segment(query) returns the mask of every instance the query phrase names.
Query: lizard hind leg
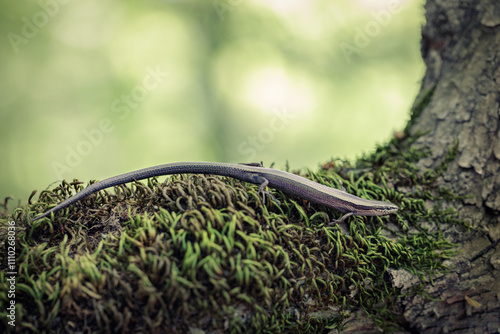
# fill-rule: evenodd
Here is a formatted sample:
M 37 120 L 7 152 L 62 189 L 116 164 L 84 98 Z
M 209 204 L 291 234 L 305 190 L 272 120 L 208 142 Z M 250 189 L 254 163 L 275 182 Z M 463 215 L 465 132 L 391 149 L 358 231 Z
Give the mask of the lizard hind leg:
M 267 179 L 261 176 L 257 175 L 256 175 L 252 177 L 252 182 L 257 183 L 255 184 L 260 184 L 258 192 L 259 195 L 262 195 L 262 199 L 264 204 L 265 204 L 265 199 L 266 195 L 270 197 L 274 203 L 275 202 L 278 206 L 282 203 L 269 191 L 265 190 L 269 182 Z
M 263 165 L 262 164 L 257 162 L 252 162 L 254 163 L 239 163 L 240 165 L 244 165 L 254 167 L 263 167 Z

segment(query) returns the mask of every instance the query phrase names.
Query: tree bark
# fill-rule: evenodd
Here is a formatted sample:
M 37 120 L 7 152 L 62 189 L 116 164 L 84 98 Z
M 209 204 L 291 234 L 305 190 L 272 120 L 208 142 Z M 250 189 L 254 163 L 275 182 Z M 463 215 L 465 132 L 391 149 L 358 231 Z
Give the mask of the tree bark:
M 499 113 L 500 91 L 500 2 L 496 0 L 428 0 L 426 4 L 426 23 L 422 32 L 422 52 L 427 68 L 416 104 L 432 89 L 433 95 L 426 106 L 410 125 L 410 134 L 425 133 L 415 144 L 429 146 L 433 154 L 418 163 L 422 170 L 434 168 L 440 164 L 454 143 L 458 140 L 458 153 L 439 180 L 440 185 L 450 189 L 460 196 L 467 196 L 457 208 L 460 217 L 475 227 L 469 233 L 458 231 L 454 226 L 444 227 L 445 234 L 450 241 L 457 243 L 460 253 L 448 261 L 451 272 L 436 279 L 424 289 L 437 300 L 425 300 L 420 296 L 409 296 L 402 300 L 402 332 L 448 333 L 500 333 L 500 217 L 500 121 Z

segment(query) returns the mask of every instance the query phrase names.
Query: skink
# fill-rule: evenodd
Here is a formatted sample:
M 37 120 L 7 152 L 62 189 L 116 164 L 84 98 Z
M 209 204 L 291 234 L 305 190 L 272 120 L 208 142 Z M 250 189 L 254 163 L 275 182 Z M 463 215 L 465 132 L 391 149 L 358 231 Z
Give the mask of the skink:
M 33 220 L 37 220 L 48 216 L 78 201 L 91 194 L 106 188 L 130 182 L 136 180 L 140 180 L 152 177 L 173 174 L 209 174 L 225 176 L 260 185 L 259 193 L 265 196 L 265 187 L 269 186 L 288 194 L 297 196 L 310 201 L 324 205 L 344 213 L 342 217 L 332 223 L 341 223 L 351 215 L 370 216 L 378 216 L 391 214 L 398 210 L 397 206 L 389 202 L 363 199 L 343 191 L 326 186 L 297 175 L 283 171 L 264 167 L 257 163 L 251 164 L 241 164 L 206 162 L 179 162 L 155 166 L 134 171 L 109 178 L 93 184 L 49 210 Z

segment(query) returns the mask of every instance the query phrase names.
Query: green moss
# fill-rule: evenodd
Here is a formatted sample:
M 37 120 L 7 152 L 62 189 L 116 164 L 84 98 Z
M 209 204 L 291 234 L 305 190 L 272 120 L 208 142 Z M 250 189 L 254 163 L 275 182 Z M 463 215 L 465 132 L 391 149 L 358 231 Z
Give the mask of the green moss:
M 410 135 L 409 131 L 413 126 L 425 107 L 429 104 L 434 94 L 435 90 L 437 86 L 437 81 L 429 90 L 425 91 L 418 96 L 419 101 L 416 103 L 410 111 L 410 119 L 405 127 L 404 132 L 407 137 Z
M 434 186 L 435 180 L 454 156 L 452 151 L 439 168 L 430 173 L 418 174 L 415 163 L 429 153 L 424 149 L 410 149 L 411 139 L 398 142 L 394 140 L 353 164 L 346 163 L 305 175 L 312 179 L 366 198 L 391 201 L 401 207 L 397 214 L 384 217 L 351 217 L 343 224 L 330 226 L 329 222 L 341 216 L 336 211 L 273 191 L 281 204 L 269 200 L 264 204 L 258 194 L 258 186 L 223 177 L 195 175 L 170 177 L 160 183 L 155 177 L 144 184 L 138 182 L 95 194 L 56 214 L 54 222 L 49 219 L 32 222 L 33 216 L 84 188 L 80 182 L 64 183 L 52 190 L 42 192 L 38 200 L 16 209 L 12 215 L 17 227 L 17 262 L 18 268 L 16 306 L 18 328 L 56 332 L 73 331 L 85 327 L 97 332 L 124 331 L 156 331 L 183 333 L 193 328 L 234 333 L 255 332 L 274 333 L 281 332 L 314 333 L 330 329 L 342 330 L 346 317 L 363 308 L 383 329 L 390 330 L 397 319 L 393 307 L 400 293 L 390 286 L 384 275 L 388 269 L 406 269 L 426 283 L 435 274 L 447 270 L 441 263 L 454 254 L 454 245 L 448 242 L 441 231 L 443 224 L 463 224 L 452 209 L 441 209 L 440 198 L 449 201 L 457 200 L 452 193 Z M 8 297 L 0 292 L 0 315 L 6 327 L 5 307 Z M 0 236 L 5 237 L 7 218 L 5 213 L 0 221 Z M 6 285 L 6 277 L 1 271 L 0 282 Z M 3 242 L 1 254 L 7 253 Z

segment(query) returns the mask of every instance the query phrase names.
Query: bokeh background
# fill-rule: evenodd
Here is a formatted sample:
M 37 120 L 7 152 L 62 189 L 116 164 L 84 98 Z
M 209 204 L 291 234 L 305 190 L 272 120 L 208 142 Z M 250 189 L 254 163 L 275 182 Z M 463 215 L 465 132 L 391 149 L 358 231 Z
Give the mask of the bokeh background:
M 409 0 L 222 0 L 206 1 L 158 0 L 140 1 L 63 0 L 19 1 L 9 0 L 0 4 L 0 151 L 1 155 L 0 198 L 10 195 L 24 203 L 33 189 L 43 190 L 56 180 L 99 180 L 118 174 L 163 163 L 183 161 L 257 162 L 274 163 L 276 168 L 313 169 L 333 158 L 351 159 L 371 150 L 405 125 L 424 70 L 420 54 L 420 26 L 424 23 L 423 1 Z

